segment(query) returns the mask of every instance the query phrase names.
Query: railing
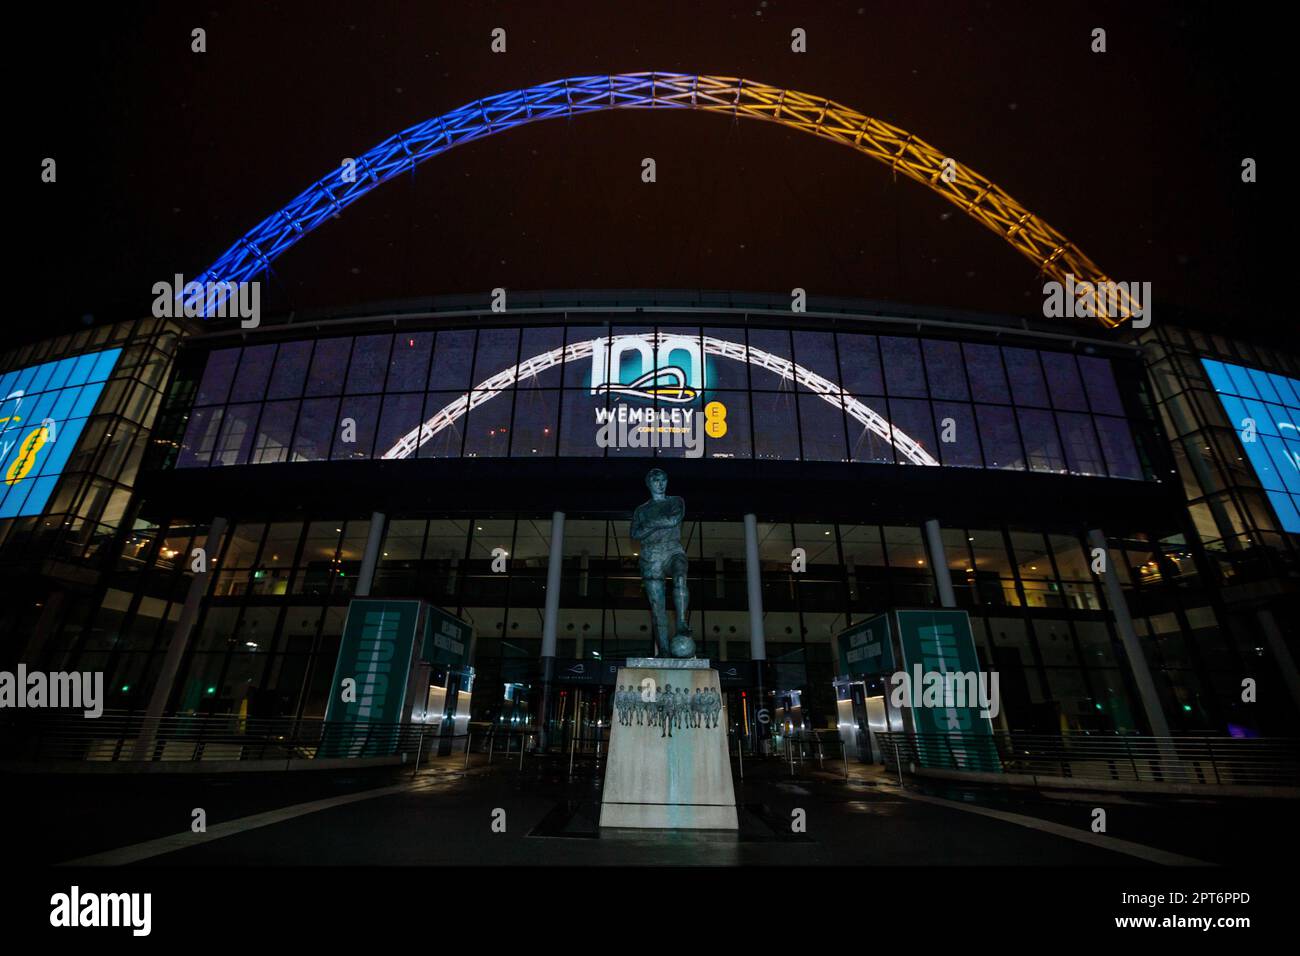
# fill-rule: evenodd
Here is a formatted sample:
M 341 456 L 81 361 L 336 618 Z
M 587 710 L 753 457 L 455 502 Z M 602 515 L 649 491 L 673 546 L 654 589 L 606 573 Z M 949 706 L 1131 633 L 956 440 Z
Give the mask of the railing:
M 1174 784 L 1300 787 L 1300 740 L 1289 738 L 1247 738 L 1184 736 L 1163 738 L 1114 734 L 1037 734 L 998 732 L 992 735 L 966 734 L 910 734 L 893 732 L 878 734 L 886 765 L 897 772 L 898 766 L 961 771 L 984 771 L 1093 780 Z
M 257 718 L 234 715 L 191 715 L 156 718 L 110 711 L 95 719 L 48 712 L 12 712 L 0 720 L 0 760 L 14 762 L 78 761 L 89 762 L 147 761 L 152 762 L 235 761 L 270 761 L 327 758 L 387 757 L 436 751 L 438 741 L 461 740 L 452 749 L 465 749 L 467 735 L 443 736 L 427 724 L 367 724 L 327 722 L 319 718 Z

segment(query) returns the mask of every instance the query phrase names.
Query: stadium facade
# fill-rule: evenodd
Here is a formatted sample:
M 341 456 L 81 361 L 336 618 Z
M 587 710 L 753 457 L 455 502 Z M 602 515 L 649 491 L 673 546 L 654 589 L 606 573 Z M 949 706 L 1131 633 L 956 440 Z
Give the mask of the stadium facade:
M 981 669 L 1000 673 L 1002 705 L 994 725 L 1009 730 L 1280 734 L 1294 726 L 1297 545 L 1295 418 L 1300 367 L 1293 356 L 1168 325 L 1115 337 L 1075 325 L 814 299 L 798 314 L 780 296 L 647 293 L 512 293 L 503 312 L 484 298 L 445 298 L 267 321 L 253 331 L 226 323 L 144 318 L 10 350 L 0 365 L 6 420 L 0 559 L 5 566 L 4 663 L 106 672 L 110 709 L 139 713 L 162 700 L 165 712 L 323 717 L 351 601 L 359 597 L 421 600 L 470 625 L 465 654 L 429 671 L 430 698 L 474 719 L 537 725 L 576 715 L 583 730 L 605 719 L 618 662 L 650 651 L 649 618 L 627 521 L 654 463 L 669 472 L 671 493 L 685 496 L 693 629 L 702 654 L 720 663 L 734 721 L 753 729 L 760 694 L 782 721 L 814 729 L 870 721 L 882 676 L 853 669 L 840 636 L 866 619 L 900 609 L 956 608 L 968 612 Z M 1261 687 L 1257 702 L 1242 701 L 1245 678 Z M 1257 422 L 1258 440 L 1242 431 L 1241 416 Z M 196 572 L 196 547 L 211 564 Z

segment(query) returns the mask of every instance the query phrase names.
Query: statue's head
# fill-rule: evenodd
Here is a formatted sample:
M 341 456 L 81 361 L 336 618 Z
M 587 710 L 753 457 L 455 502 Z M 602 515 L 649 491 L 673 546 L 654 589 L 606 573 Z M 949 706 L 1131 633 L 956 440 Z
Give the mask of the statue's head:
M 648 488 L 653 492 L 663 493 L 666 489 L 668 481 L 668 477 L 665 471 L 657 467 L 650 470 L 646 475 L 645 482 Z

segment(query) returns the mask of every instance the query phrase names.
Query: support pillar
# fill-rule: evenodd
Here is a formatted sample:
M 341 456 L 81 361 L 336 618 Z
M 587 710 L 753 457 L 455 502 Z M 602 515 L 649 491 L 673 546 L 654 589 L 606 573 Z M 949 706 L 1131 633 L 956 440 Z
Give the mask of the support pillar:
M 939 522 L 935 519 L 930 519 L 924 522 L 924 531 L 928 554 L 935 580 L 941 607 L 956 608 L 957 604 L 942 538 Z
M 386 518 L 384 514 L 376 511 L 371 516 L 368 537 L 354 594 L 357 597 L 366 597 L 370 595 L 374 577 L 381 551 L 385 530 Z
M 190 584 L 186 599 L 169 644 L 146 711 L 141 733 L 135 744 L 134 760 L 151 760 L 158 726 L 172 693 L 182 660 L 192 638 L 202 599 L 206 592 L 212 565 L 227 527 L 227 518 L 214 517 L 204 544 L 204 570 L 195 572 Z M 192 553 L 187 559 L 193 561 Z
M 539 710 L 539 743 L 543 753 L 547 744 L 547 725 L 552 698 L 552 692 L 558 632 L 558 617 L 561 589 L 565 512 L 557 511 L 552 514 L 551 542 L 548 558 L 547 589 L 544 612 L 541 655 L 542 689 Z
M 1091 550 L 1101 549 L 1105 558 L 1102 576 L 1105 591 L 1126 656 L 1137 687 L 1143 708 L 1154 737 L 1170 738 L 1170 731 L 1150 669 L 1135 631 L 1119 578 L 1115 570 L 1104 534 L 1100 529 L 1091 529 L 1086 536 Z
M 751 652 L 756 684 L 756 711 L 766 709 L 766 693 L 764 685 L 764 670 L 766 658 L 766 647 L 762 601 L 761 567 L 759 557 L 756 514 L 749 513 L 744 515 L 745 557 Z M 767 726 L 760 723 L 757 728 L 760 743 L 767 739 Z

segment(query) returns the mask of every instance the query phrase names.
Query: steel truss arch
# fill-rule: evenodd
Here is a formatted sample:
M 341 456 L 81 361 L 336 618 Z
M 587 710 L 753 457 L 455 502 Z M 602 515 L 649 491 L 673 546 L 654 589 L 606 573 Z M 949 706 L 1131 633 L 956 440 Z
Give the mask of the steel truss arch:
M 913 465 L 938 466 L 939 462 L 920 444 L 856 398 L 843 394 L 837 384 L 798 364 L 765 351 L 736 343 L 705 336 L 702 340 L 704 354 L 748 363 L 774 373 L 783 380 L 802 386 L 836 408 L 840 408 L 873 433 L 889 442 Z M 530 357 L 493 375 L 446 405 L 418 427 L 407 433 L 382 455 L 382 459 L 403 459 L 412 457 L 420 446 L 467 414 L 523 380 L 566 362 L 591 358 L 597 348 L 612 341 L 607 336 L 567 345 Z M 672 333 L 656 332 L 625 336 L 657 346 L 672 338 Z
M 347 164 L 319 179 L 285 206 L 251 229 L 215 261 L 197 280 L 205 289 L 180 293 L 184 303 L 210 316 L 229 294 L 215 283 L 250 281 L 302 238 L 374 188 L 455 146 L 532 122 L 612 109 L 693 109 L 772 122 L 845 145 L 930 188 L 1002 238 L 1049 277 L 1064 284 L 1068 273 L 1082 292 L 1088 284 L 1111 292 L 1116 317 L 1099 310 L 1098 321 L 1113 328 L 1140 308 L 1122 283 L 1117 285 L 1071 241 L 987 179 L 909 132 L 825 98 L 736 77 L 654 72 L 572 77 L 486 97 L 415 125 L 392 136 L 355 159 L 350 176 Z

